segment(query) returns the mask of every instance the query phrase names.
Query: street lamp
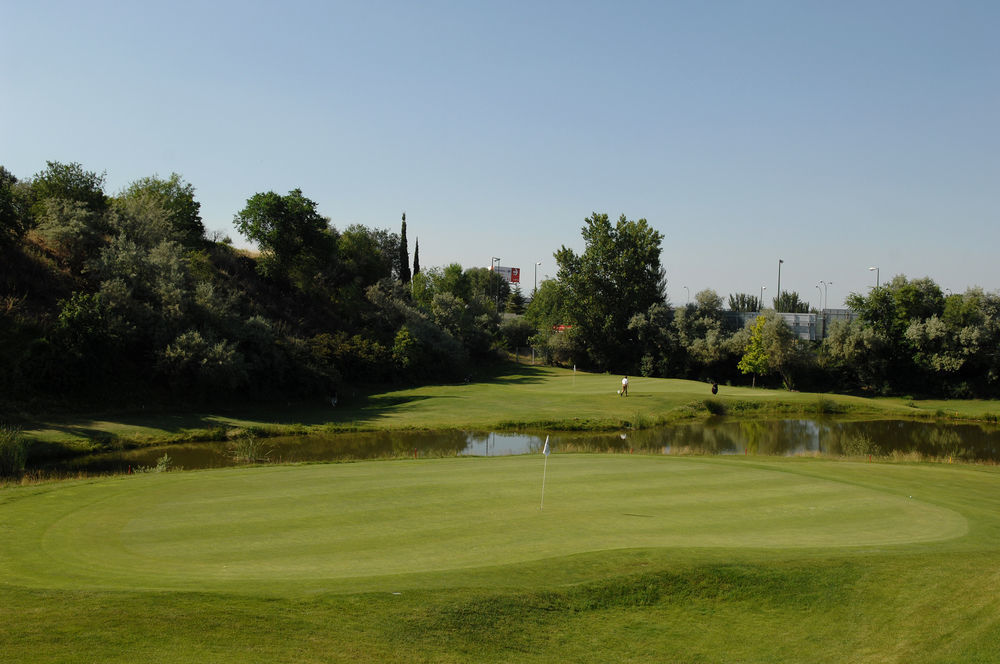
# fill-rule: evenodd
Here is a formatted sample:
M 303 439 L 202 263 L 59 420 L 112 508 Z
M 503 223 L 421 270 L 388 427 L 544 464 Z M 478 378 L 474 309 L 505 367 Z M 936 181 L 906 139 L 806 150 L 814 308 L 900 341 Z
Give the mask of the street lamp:
M 824 292 L 823 309 L 826 310 L 828 301 L 828 286 L 834 282 L 826 282 L 822 280 L 820 282 L 824 287 Z
M 535 263 L 534 272 L 534 287 L 532 295 L 532 299 L 534 297 L 537 291 L 537 267 L 542 264 L 541 260 Z
M 781 274 L 781 265 L 783 264 L 783 260 L 779 258 L 778 268 L 777 293 L 775 303 L 776 312 L 780 304 L 781 290 L 780 286 Z
M 497 257 L 491 257 L 491 271 L 492 275 L 491 282 L 491 295 L 495 286 L 496 292 L 495 300 L 497 312 L 499 310 L 499 281 L 497 281 L 501 258 Z M 495 264 L 496 268 L 494 271 L 494 265 Z
M 686 304 L 689 303 L 690 299 L 690 291 L 688 287 L 687 286 L 683 286 L 686 292 Z
M 815 287 L 816 287 L 819 292 L 819 300 L 820 308 L 822 308 L 823 302 L 823 292 L 818 283 Z
M 876 288 L 878 288 L 880 284 L 879 275 L 879 267 L 877 266 L 868 267 L 869 271 L 876 271 Z
M 763 306 L 763 293 L 765 289 L 766 291 L 766 286 L 762 285 L 760 291 L 760 298 L 758 304 L 758 313 L 762 310 Z

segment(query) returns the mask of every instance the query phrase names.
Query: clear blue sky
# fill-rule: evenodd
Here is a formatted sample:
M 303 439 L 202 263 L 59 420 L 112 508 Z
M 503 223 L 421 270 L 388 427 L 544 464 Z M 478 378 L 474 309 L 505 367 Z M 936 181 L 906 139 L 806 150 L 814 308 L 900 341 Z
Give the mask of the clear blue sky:
M 232 217 L 256 191 L 301 189 L 339 229 L 353 223 L 399 231 L 400 212 L 406 210 L 410 250 L 419 238 L 421 265 L 488 266 L 493 255 L 520 269 L 528 291 L 537 260 L 539 279 L 557 273 L 552 255 L 563 244 L 580 251 L 583 220 L 593 211 L 646 219 L 663 234 L 669 300 L 678 305 L 700 290 L 775 294 L 779 258 L 784 260 L 781 285 L 818 305 L 818 282 L 829 281 L 829 306 L 875 283 L 868 266 L 879 266 L 881 278 L 929 276 L 956 293 L 973 284 L 992 291 L 1000 286 L 1000 2 L 893 0 L 694 2 L 178 2 L 34 2 L 7 0 L 0 26 L 5 65 L 0 72 L 0 163 L 23 179 L 43 170 L 46 160 L 82 163 L 88 170 L 106 171 L 109 194 L 142 176 L 177 172 L 196 187 L 206 225 L 246 244 L 232 229 Z

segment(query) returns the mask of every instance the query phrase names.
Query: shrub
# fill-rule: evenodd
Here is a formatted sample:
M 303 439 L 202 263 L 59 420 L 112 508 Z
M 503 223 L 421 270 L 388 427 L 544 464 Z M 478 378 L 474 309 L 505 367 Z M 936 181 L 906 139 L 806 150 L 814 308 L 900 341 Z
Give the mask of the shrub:
M 18 477 L 23 473 L 27 459 L 27 442 L 21 433 L 20 429 L 6 425 L 0 425 L 0 476 L 13 477 Z
M 860 433 L 849 437 L 843 442 L 843 453 L 847 456 L 864 456 L 868 455 L 877 456 L 882 456 L 883 453 L 881 448 L 868 434 Z
M 846 412 L 846 408 L 843 405 L 824 397 L 818 397 L 815 407 L 816 414 L 834 414 Z
M 705 399 L 703 403 L 706 409 L 713 415 L 725 415 L 727 411 L 726 405 L 721 401 L 717 399 Z
M 267 460 L 270 450 L 264 450 L 263 441 L 253 431 L 247 430 L 228 444 L 229 451 L 232 457 L 235 461 L 249 464 Z
M 166 452 L 163 456 L 158 459 L 154 471 L 158 473 L 162 472 L 166 472 L 171 469 L 172 463 L 172 459 Z

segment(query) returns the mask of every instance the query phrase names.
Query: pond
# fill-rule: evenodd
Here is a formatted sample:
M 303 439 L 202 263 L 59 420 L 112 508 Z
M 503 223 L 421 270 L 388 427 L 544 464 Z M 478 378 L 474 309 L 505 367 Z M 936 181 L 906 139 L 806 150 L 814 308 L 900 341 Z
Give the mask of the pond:
M 269 438 L 259 439 L 251 455 L 260 462 L 308 462 L 410 457 L 433 457 L 466 455 L 489 456 L 540 453 L 547 435 L 553 452 L 742 455 L 823 455 L 990 462 L 1000 461 L 1000 427 L 975 424 L 948 424 L 896 420 L 854 421 L 828 419 L 738 420 L 719 418 L 706 421 L 637 431 L 609 432 L 503 433 L 456 431 L 414 432 L 367 432 Z M 170 456 L 171 467 L 189 469 L 224 467 L 245 463 L 247 451 L 234 449 L 234 442 L 205 442 L 116 451 L 79 457 L 32 469 L 60 473 L 128 472 L 155 466 L 164 453 Z

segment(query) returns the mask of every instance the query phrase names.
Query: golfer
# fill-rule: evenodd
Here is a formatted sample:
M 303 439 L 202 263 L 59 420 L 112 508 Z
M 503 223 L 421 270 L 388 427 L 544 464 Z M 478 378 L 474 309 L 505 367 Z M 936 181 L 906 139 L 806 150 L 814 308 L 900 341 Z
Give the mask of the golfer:
M 624 376 L 621 383 L 621 387 L 620 396 L 627 396 L 628 385 L 629 381 L 627 376 Z

